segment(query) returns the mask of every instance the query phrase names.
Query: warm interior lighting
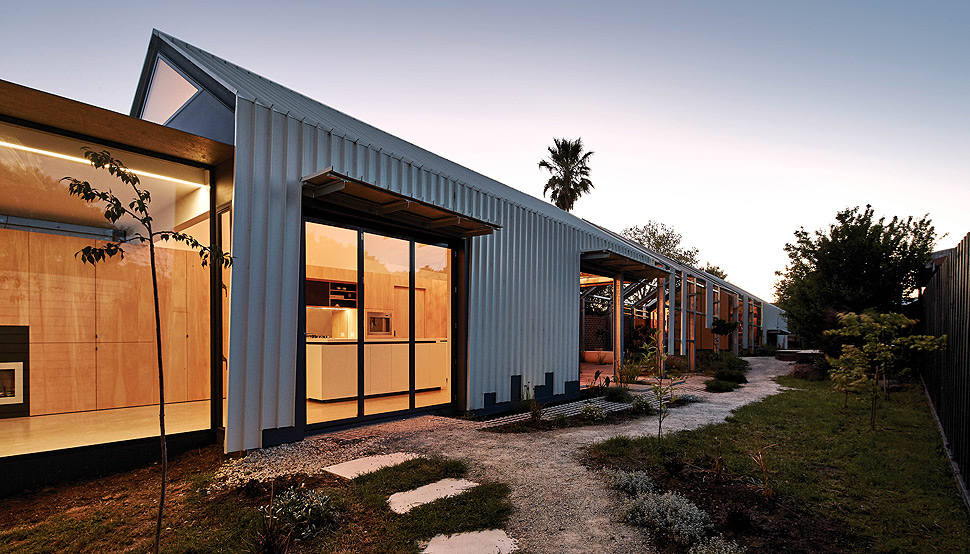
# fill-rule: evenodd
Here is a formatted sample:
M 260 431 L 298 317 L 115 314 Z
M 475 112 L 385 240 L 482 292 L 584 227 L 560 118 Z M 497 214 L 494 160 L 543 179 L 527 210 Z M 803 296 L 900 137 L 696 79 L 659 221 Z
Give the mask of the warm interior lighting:
M 338 311 L 344 311 L 349 310 L 354 308 L 339 307 L 321 306 L 306 306 L 307 309 L 321 310 Z
M 91 165 L 89 160 L 82 158 L 16 144 L 0 141 L 0 146 L 2 146 L 17 150 L 33 153 L 64 160 Z M 206 187 L 209 185 L 197 183 L 144 171 L 128 168 L 128 170 L 137 175 L 166 181 L 198 187 Z

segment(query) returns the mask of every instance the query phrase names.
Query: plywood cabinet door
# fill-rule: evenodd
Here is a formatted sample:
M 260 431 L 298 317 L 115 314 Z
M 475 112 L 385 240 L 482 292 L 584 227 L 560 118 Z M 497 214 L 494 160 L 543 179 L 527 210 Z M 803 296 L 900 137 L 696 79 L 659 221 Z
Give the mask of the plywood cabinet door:
M 93 343 L 43 343 L 31 345 L 30 376 L 30 416 L 91 410 L 97 407 L 97 388 L 95 347 Z
M 15 325 L 20 326 L 29 325 L 29 266 L 28 262 L 29 246 L 29 234 L 24 231 L 19 231 L 0 229 L 0 325 Z
M 86 239 L 31 232 L 29 239 L 30 250 L 29 255 L 29 311 L 31 344 L 42 343 L 93 343 L 95 339 L 96 320 L 95 299 L 95 268 L 89 264 L 83 264 L 74 254 L 92 242 Z
M 186 257 L 186 286 L 185 290 L 187 302 L 185 348 L 187 371 L 187 401 L 204 400 L 210 397 L 211 382 L 210 331 L 210 296 L 209 291 L 210 269 L 201 267 L 197 253 L 185 251 L 181 253 Z
M 434 345 L 429 343 L 417 343 L 415 346 L 415 385 L 416 389 L 423 389 L 431 387 L 431 379 L 432 349 Z
M 96 280 L 97 334 L 99 341 L 117 343 L 154 341 L 154 304 L 149 251 L 147 246 L 130 245 L 125 247 L 124 258 L 115 257 L 99 263 L 95 269 Z M 172 304 L 169 299 L 173 281 L 184 280 L 184 264 L 179 264 L 165 249 L 158 249 L 156 257 L 160 284 L 160 298 L 165 300 L 166 308 Z M 98 245 L 105 244 L 99 241 Z
M 98 345 L 97 358 L 97 409 L 105 409 L 145 405 L 158 402 L 158 388 L 156 364 L 156 355 L 154 342 L 142 342 L 138 343 L 102 343 Z

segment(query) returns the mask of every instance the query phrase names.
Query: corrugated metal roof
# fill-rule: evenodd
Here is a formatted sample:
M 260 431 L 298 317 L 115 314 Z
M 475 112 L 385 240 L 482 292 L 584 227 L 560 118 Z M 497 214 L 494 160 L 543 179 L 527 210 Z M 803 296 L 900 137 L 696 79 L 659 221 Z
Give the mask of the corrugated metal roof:
M 462 182 L 471 187 L 497 196 L 546 216 L 599 235 L 601 231 L 587 222 L 548 203 L 467 168 L 319 102 L 163 32 L 154 29 L 154 34 L 177 50 L 234 93 L 253 102 L 276 110 L 356 141 L 363 145 L 388 152 L 413 164 Z
M 561 210 L 553 205 L 481 174 L 366 123 L 170 35 L 155 29 L 153 34 L 171 46 L 236 95 L 262 106 L 270 108 L 358 143 L 401 159 L 411 164 L 526 209 L 584 231 L 621 247 L 628 254 L 633 253 L 641 255 L 646 263 L 657 263 L 672 268 L 685 269 L 703 278 L 756 298 L 737 286 L 712 276 L 696 268 L 683 265 L 609 230 Z

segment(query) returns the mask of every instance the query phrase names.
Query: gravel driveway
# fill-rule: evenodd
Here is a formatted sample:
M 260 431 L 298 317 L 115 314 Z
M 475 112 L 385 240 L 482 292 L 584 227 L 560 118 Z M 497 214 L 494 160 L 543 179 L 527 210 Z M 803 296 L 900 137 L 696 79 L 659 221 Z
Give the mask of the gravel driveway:
M 583 447 L 616 435 L 640 436 L 656 434 L 656 415 L 615 425 L 572 428 L 537 433 L 502 434 L 479 431 L 477 423 L 431 416 L 427 416 L 309 438 L 299 443 L 257 451 L 224 467 L 224 481 L 235 482 L 298 471 L 313 473 L 313 469 L 372 453 L 403 451 L 426 455 L 436 454 L 464 460 L 470 465 L 470 479 L 498 481 L 509 484 L 512 490 L 511 499 L 516 509 L 507 531 L 531 554 L 653 552 L 649 539 L 640 531 L 619 521 L 620 497 L 605 487 L 602 479 L 579 462 Z M 780 388 L 772 378 L 790 372 L 790 363 L 768 358 L 747 358 L 751 365 L 746 385 L 730 394 L 695 393 L 704 401 L 676 408 L 664 424 L 665 431 L 692 429 L 722 421 L 736 408 L 778 392 Z

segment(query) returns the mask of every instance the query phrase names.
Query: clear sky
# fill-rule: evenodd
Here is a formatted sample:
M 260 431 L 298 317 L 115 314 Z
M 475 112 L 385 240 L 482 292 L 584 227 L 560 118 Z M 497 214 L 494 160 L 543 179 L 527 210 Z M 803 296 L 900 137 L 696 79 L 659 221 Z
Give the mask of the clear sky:
M 842 208 L 871 203 L 879 215 L 930 215 L 944 238 L 939 247 L 953 247 L 970 228 L 970 1 L 879 1 L 491 2 L 140 2 L 5 2 L 0 9 L 0 78 L 127 114 L 153 26 L 511 186 L 539 197 L 547 176 L 536 166 L 554 137 L 581 138 L 592 151 L 593 192 L 579 201 L 573 213 L 617 231 L 654 219 L 672 226 L 708 261 L 726 269 L 730 281 L 765 299 L 773 298 L 774 271 L 785 268 L 784 245 L 800 225 L 813 230 L 827 225 Z

